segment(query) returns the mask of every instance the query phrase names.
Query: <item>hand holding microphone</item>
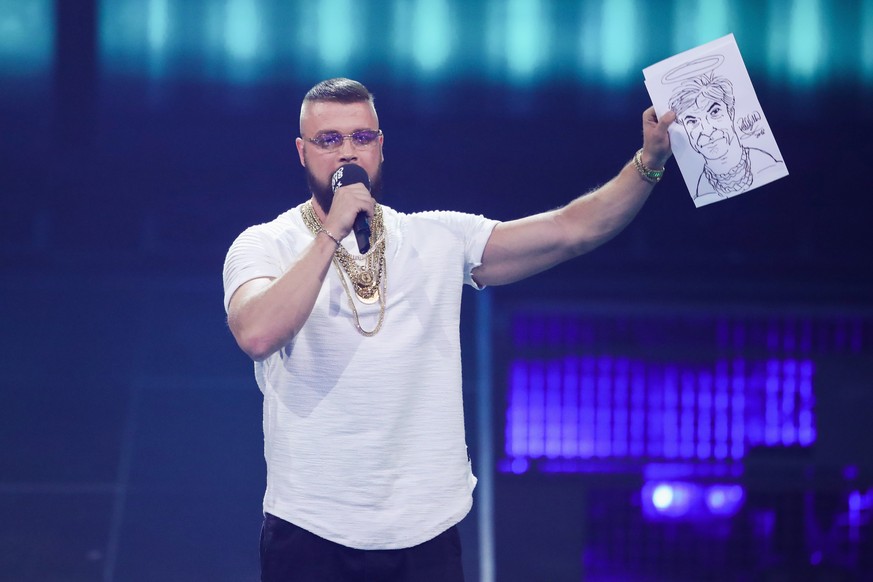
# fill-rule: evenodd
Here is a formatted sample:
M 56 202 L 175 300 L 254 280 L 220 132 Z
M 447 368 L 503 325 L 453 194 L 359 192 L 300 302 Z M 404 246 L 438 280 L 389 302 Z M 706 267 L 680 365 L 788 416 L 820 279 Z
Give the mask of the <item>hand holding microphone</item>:
M 370 191 L 370 181 L 367 173 L 362 167 L 355 164 L 345 164 L 336 170 L 331 179 L 331 187 L 334 193 L 341 187 L 357 183 L 361 183 Z M 353 227 L 359 250 L 362 255 L 370 249 L 370 237 L 371 233 L 369 221 L 366 212 L 362 211 L 356 215 Z

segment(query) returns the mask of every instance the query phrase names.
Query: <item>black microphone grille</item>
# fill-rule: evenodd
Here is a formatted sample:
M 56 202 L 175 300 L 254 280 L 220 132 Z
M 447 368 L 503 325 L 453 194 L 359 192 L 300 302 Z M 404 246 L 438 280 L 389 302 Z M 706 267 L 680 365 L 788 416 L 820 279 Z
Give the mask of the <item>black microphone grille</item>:
M 367 172 L 360 166 L 356 164 L 345 164 L 336 170 L 332 177 L 331 184 L 332 190 L 335 192 L 338 188 L 352 184 L 359 183 L 363 183 L 365 187 L 369 190 L 370 186 L 370 182 Z

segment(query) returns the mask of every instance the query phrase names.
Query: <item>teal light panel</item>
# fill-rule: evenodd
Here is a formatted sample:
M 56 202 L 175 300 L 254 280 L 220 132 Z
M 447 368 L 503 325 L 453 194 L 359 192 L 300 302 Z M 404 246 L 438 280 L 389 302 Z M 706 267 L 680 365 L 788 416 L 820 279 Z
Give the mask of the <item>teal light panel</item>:
M 149 0 L 147 7 L 147 41 L 150 52 L 161 52 L 166 50 L 169 32 L 169 0 Z
M 418 0 L 415 4 L 412 16 L 411 28 L 413 32 L 411 40 L 414 60 L 422 72 L 429 73 L 436 71 L 445 66 L 452 49 L 452 24 L 450 8 L 446 0 Z
M 19 76 L 43 76 L 49 73 L 53 64 L 54 44 L 54 2 L 50 0 L 0 0 L 0 76 L 8 74 Z
M 835 81 L 873 85 L 873 0 L 833 3 L 818 0 L 668 0 L 655 6 L 643 0 L 586 0 L 554 2 L 543 0 L 391 0 L 369 3 L 346 0 L 99 0 L 100 67 L 110 74 L 159 80 L 172 78 L 237 83 L 310 82 L 327 76 L 346 75 L 372 80 L 377 76 L 402 84 L 430 83 L 448 78 L 509 85 L 523 90 L 552 82 L 620 88 L 640 86 L 642 67 L 729 33 L 735 34 L 755 86 L 831 87 Z M 0 0 L 0 74 L 52 70 L 55 1 L 49 0 Z
M 825 45 L 823 37 L 823 13 L 820 0 L 793 0 L 788 20 L 789 25 L 787 49 L 789 72 L 793 83 L 805 85 L 811 84 L 819 73 L 826 58 Z
M 258 50 L 258 39 L 263 32 L 261 28 L 261 23 L 258 12 L 258 3 L 254 0 L 227 0 L 225 27 L 225 40 L 227 53 L 233 60 L 244 61 L 254 58 Z
M 873 86 L 873 0 L 864 0 L 860 19 L 861 27 L 861 60 L 860 67 L 861 73 L 865 81 L 868 86 Z
M 674 0 L 673 5 L 673 52 L 678 53 L 737 31 L 731 28 L 731 21 L 730 4 L 725 0 L 710 0 L 704 3 L 697 0 Z
M 349 0 L 321 0 L 313 3 L 317 11 L 317 21 L 315 25 L 318 57 L 327 71 L 335 71 L 345 66 L 349 61 L 355 48 L 355 41 L 364 35 L 352 25 L 355 14 L 353 3 Z M 310 25 L 304 21 L 301 27 Z M 293 38 L 288 40 L 293 43 Z
M 636 60 L 637 56 L 637 42 L 639 32 L 636 25 L 638 12 L 641 8 L 635 0 L 604 0 L 602 6 L 601 38 L 600 55 L 603 76 L 610 82 L 624 81 L 632 75 L 637 78 L 642 74 L 634 68 L 639 64 Z
M 505 52 L 510 74 L 515 79 L 532 77 L 543 64 L 547 53 L 549 39 L 547 33 L 549 23 L 544 17 L 544 9 L 541 0 L 509 0 L 507 7 L 507 13 L 505 22 L 506 30 L 506 39 Z

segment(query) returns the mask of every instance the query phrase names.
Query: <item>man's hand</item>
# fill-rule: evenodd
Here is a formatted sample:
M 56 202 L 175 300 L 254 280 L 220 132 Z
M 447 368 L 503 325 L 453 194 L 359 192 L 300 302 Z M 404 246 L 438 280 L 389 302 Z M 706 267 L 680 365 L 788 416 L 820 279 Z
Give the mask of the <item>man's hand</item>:
M 341 240 L 347 236 L 353 227 L 354 221 L 360 211 L 367 213 L 368 218 L 372 219 L 375 209 L 375 201 L 367 188 L 361 183 L 356 183 L 338 188 L 334 194 L 330 211 L 323 222 L 324 227 Z
M 668 130 L 669 125 L 675 121 L 676 117 L 675 112 L 669 111 L 659 120 L 656 115 L 654 107 L 649 107 L 643 114 L 643 135 L 644 139 L 642 159 L 644 165 L 649 168 L 658 169 L 663 168 L 672 155 Z

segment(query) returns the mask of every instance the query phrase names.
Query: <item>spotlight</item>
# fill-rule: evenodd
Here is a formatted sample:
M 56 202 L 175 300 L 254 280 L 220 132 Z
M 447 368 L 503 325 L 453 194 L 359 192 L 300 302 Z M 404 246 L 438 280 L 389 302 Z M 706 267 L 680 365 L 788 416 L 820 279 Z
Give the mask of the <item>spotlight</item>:
M 743 504 L 744 498 L 744 491 L 742 486 L 733 484 L 735 485 L 712 485 L 706 490 L 705 501 L 706 507 L 710 513 L 716 516 L 722 516 L 729 517 L 735 515 L 739 511 Z
M 700 495 L 700 487 L 691 483 L 679 482 L 647 482 L 642 489 L 642 503 L 644 511 L 650 518 L 678 518 L 686 515 L 693 506 Z
M 729 518 L 737 514 L 744 502 L 745 494 L 743 487 L 736 484 L 719 484 L 705 485 L 682 481 L 650 481 L 645 483 L 641 491 L 641 502 L 644 514 L 649 519 L 655 521 L 672 520 L 695 521 L 703 522 L 716 519 Z

